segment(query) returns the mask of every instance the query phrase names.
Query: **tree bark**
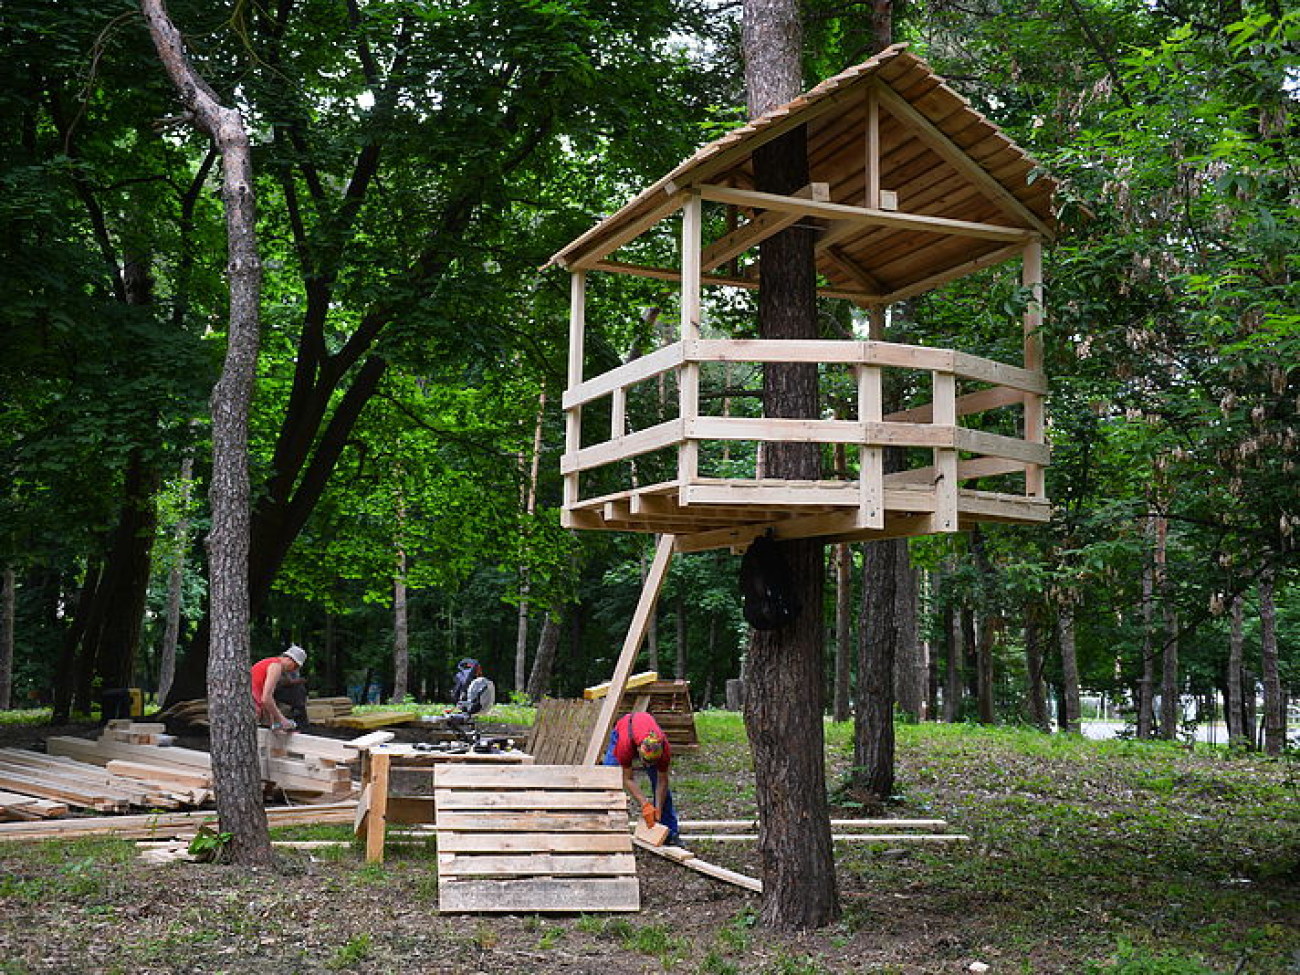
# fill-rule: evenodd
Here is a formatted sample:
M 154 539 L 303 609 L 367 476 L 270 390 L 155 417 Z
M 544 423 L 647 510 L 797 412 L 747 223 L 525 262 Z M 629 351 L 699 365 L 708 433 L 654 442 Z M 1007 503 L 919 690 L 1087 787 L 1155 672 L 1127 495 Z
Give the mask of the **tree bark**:
M 254 183 L 250 143 L 239 111 L 225 107 L 189 61 L 180 36 L 160 0 L 140 0 L 144 16 L 161 61 L 195 123 L 219 148 L 222 161 L 222 195 L 227 227 L 230 304 L 227 349 L 222 371 L 212 395 L 213 467 L 210 495 L 212 526 L 209 536 L 211 642 L 207 677 L 214 790 L 221 829 L 232 834 L 227 853 L 236 864 L 265 866 L 274 863 L 264 807 L 255 733 L 253 704 L 249 690 L 250 601 L 249 596 L 250 504 L 248 425 L 258 352 L 261 269 L 256 240 Z
M 1138 693 L 1137 736 L 1141 741 L 1154 737 L 1155 722 L 1154 707 L 1154 650 L 1152 636 L 1155 568 L 1152 562 L 1144 558 L 1142 577 L 1142 597 L 1141 612 L 1143 624 L 1142 667 Z M 1144 534 L 1151 537 L 1154 533 L 1154 520 L 1147 518 Z
M 0 711 L 12 708 L 13 694 L 13 668 L 15 639 L 16 573 L 11 565 L 6 564 L 3 569 L 0 587 Z
M 192 488 L 193 458 L 188 453 L 183 460 L 180 474 L 181 480 L 181 516 L 172 533 L 173 553 L 168 575 L 168 589 L 165 630 L 159 658 L 159 676 L 156 698 L 160 703 L 168 696 L 175 672 L 176 656 L 178 646 L 182 605 L 185 560 L 189 542 L 189 519 L 185 512 L 188 508 Z
M 852 690 L 852 547 L 847 544 L 835 545 L 832 557 L 835 565 L 836 577 L 836 610 L 835 625 L 836 639 L 834 691 L 832 713 L 833 720 L 840 722 L 849 720 L 852 716 L 850 706 Z
M 1179 710 L 1179 651 L 1177 635 L 1177 616 L 1173 605 L 1167 573 L 1167 553 L 1168 519 L 1161 513 L 1156 520 L 1156 536 L 1154 582 L 1161 607 L 1164 624 L 1163 637 L 1160 721 L 1160 736 L 1167 740 L 1173 740 L 1177 737 Z
M 524 691 L 527 685 L 527 648 L 529 624 L 529 600 L 531 585 L 530 574 L 527 565 L 520 567 L 520 600 L 518 609 L 514 672 L 516 690 Z M 539 477 L 547 393 L 542 389 L 539 400 L 525 490 L 524 505 L 525 523 L 531 531 L 532 518 L 535 513 Z M 520 468 L 524 466 L 524 458 L 520 456 Z
M 1285 697 L 1282 692 L 1279 669 L 1279 653 L 1274 590 L 1275 584 L 1275 571 L 1272 564 L 1266 564 L 1260 575 L 1258 588 L 1259 594 L 1259 603 L 1261 654 L 1261 676 L 1263 691 L 1263 751 L 1270 756 L 1280 756 L 1285 746 Z
M 749 645 L 743 713 L 754 757 L 759 819 L 758 851 L 764 887 L 760 922 L 775 929 L 813 929 L 835 921 L 840 913 L 826 795 L 823 716 L 822 641 L 823 552 L 816 540 L 798 540 L 781 544 L 804 612 L 783 630 L 754 633 Z M 750 116 L 756 117 L 800 95 L 802 30 L 796 0 L 743 0 L 742 41 Z M 809 230 L 796 226 L 763 241 L 760 247 L 759 335 L 765 339 L 808 340 L 818 337 L 813 239 Z M 769 364 L 764 373 L 764 411 L 770 417 L 815 417 L 819 415 L 818 378 L 815 364 Z M 764 192 L 791 194 L 808 183 L 806 132 L 800 128 L 757 149 L 754 155 L 755 187 Z M 763 461 L 770 476 L 796 479 L 817 478 L 821 470 L 817 444 L 772 444 Z
M 1029 719 L 1033 726 L 1045 732 L 1050 730 L 1050 719 L 1048 714 L 1044 676 L 1044 658 L 1040 623 L 1033 608 L 1026 608 L 1027 617 L 1024 634 L 1028 688 L 1027 692 Z
M 864 544 L 864 578 L 874 582 L 864 585 L 860 615 L 858 712 L 854 740 L 854 782 L 859 788 L 882 802 L 894 792 L 895 742 L 893 717 L 894 651 L 897 641 L 898 618 L 897 559 L 906 557 L 905 540 L 888 540 Z
M 394 579 L 394 644 L 393 648 L 394 674 L 392 692 L 390 700 L 391 704 L 403 704 L 408 693 L 409 671 L 409 631 L 407 605 L 406 570 L 405 551 L 399 550 L 397 554 L 397 561 Z
M 912 721 L 924 721 L 928 719 L 927 696 L 929 663 L 925 645 L 919 638 L 917 623 L 919 615 L 919 574 L 911 564 L 910 551 L 905 540 L 901 546 L 902 564 L 896 566 L 897 582 L 896 630 L 898 642 L 895 664 L 895 697 L 897 709 Z
M 1081 730 L 1080 691 L 1076 649 L 1075 610 L 1069 593 L 1058 609 L 1058 635 L 1062 667 L 1062 714 L 1061 731 L 1078 734 Z
M 533 702 L 538 702 L 548 693 L 555 660 L 557 656 L 561 633 L 560 621 L 549 612 L 544 619 L 532 670 L 527 686 L 527 695 Z
M 962 637 L 958 607 L 948 598 L 943 607 L 944 635 L 947 648 L 944 693 L 943 721 L 950 724 L 955 723 L 960 719 L 963 684 L 962 675 Z
M 1243 697 L 1244 617 L 1244 600 L 1240 592 L 1231 596 L 1230 616 L 1229 655 L 1227 667 L 1225 713 L 1229 745 L 1241 748 L 1248 745 L 1249 739 L 1245 723 L 1245 713 Z

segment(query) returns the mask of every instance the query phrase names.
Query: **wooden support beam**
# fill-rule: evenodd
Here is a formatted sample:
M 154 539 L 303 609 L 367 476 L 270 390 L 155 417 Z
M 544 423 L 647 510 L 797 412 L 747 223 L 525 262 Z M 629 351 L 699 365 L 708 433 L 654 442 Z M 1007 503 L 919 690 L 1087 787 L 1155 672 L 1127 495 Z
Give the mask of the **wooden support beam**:
M 603 754 L 618 705 L 645 636 L 648 623 L 666 577 L 676 539 L 674 535 L 664 534 L 660 539 L 620 655 L 610 682 L 609 692 L 603 702 L 583 759 L 583 765 L 595 765 Z
M 757 215 L 743 226 L 731 231 L 706 248 L 701 257 L 701 271 L 706 272 L 736 257 L 797 222 L 800 218 L 799 214 L 774 211 L 766 211 Z M 809 183 L 798 191 L 793 196 L 820 201 L 830 201 L 829 183 Z

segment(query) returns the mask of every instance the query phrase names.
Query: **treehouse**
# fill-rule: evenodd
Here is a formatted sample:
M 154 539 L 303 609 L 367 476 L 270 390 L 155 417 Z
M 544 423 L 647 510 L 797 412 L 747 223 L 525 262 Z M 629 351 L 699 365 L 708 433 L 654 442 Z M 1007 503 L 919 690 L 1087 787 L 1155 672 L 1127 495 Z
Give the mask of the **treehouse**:
M 678 552 L 741 546 L 770 529 L 781 539 L 812 537 L 849 541 L 960 531 L 977 522 L 1039 523 L 1050 517 L 1045 488 L 1044 396 L 1040 330 L 1042 243 L 1054 235 L 1053 183 L 1032 160 L 902 45 L 897 45 L 708 145 L 551 258 L 571 273 L 570 355 L 567 392 L 563 519 L 572 528 L 664 533 Z M 885 342 L 886 308 L 975 272 L 1015 260 L 1032 301 L 1006 317 L 1021 362 L 1001 362 L 962 350 Z M 756 245 L 794 224 L 813 229 L 820 296 L 843 299 L 860 309 L 844 338 L 809 341 L 739 338 L 716 323 L 737 318 L 728 290 L 761 288 Z M 586 299 L 595 274 L 637 275 L 661 281 L 681 322 L 653 351 L 606 362 L 606 371 L 587 376 Z M 763 416 L 756 383 L 766 363 L 817 363 L 822 398 L 820 419 Z M 799 126 L 806 126 L 810 183 L 790 197 L 755 191 L 752 158 L 755 149 Z M 764 476 L 763 451 L 780 441 L 822 444 L 822 478 L 797 482 Z M 888 389 L 910 389 L 909 409 L 892 408 Z

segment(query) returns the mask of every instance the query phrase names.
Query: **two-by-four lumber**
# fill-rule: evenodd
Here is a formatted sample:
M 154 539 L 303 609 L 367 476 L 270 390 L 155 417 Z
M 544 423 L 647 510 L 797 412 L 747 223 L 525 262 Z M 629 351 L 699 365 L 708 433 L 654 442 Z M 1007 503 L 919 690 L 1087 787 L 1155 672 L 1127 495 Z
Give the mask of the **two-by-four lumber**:
M 677 863 L 694 871 L 724 882 L 758 893 L 762 893 L 762 881 L 702 860 L 694 854 L 679 847 L 669 846 L 655 846 L 643 840 L 635 839 L 635 846 Z
M 10 792 L 0 791 L 0 818 L 12 818 L 26 820 L 53 818 L 67 815 L 69 808 L 66 803 Z
M 653 670 L 629 676 L 625 684 L 625 689 L 637 688 L 657 682 L 659 678 L 658 673 Z M 611 685 L 609 681 L 584 689 L 583 696 L 585 700 L 593 700 L 603 698 L 608 694 Z
M 39 822 L 0 823 L 0 840 L 62 839 L 85 836 L 112 835 L 124 838 L 157 838 L 172 835 L 178 831 L 192 831 L 198 826 L 213 819 L 213 812 L 185 812 L 70 819 L 57 819 Z M 269 826 L 273 828 L 285 826 L 346 823 L 352 820 L 356 805 L 355 800 L 324 805 L 267 808 L 266 812 Z

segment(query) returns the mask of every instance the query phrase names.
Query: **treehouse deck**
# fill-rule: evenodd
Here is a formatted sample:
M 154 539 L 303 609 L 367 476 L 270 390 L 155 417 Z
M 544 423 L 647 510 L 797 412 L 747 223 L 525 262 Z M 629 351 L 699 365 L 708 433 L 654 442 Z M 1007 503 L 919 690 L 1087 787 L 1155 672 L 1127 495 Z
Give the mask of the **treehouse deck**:
M 903 45 L 896 45 L 703 148 L 551 258 L 571 273 L 569 380 L 563 403 L 566 417 L 564 524 L 581 529 L 651 532 L 674 536 L 677 552 L 739 546 L 771 528 L 778 538 L 814 537 L 843 541 L 960 531 L 981 520 L 1033 524 L 1049 519 L 1043 472 L 1050 460 L 1043 412 L 1048 383 L 1042 369 L 1042 244 L 1055 234 L 1052 178 Z M 704 330 L 705 289 L 757 290 L 763 282 L 758 253 L 761 242 L 794 226 L 812 234 L 819 295 L 845 299 L 864 310 L 841 341 L 732 338 L 720 329 Z M 1023 356 L 1017 365 L 950 349 L 885 341 L 890 307 L 947 283 L 1010 261 L 1019 261 L 1024 310 L 1010 315 L 1022 332 Z M 630 349 L 622 365 L 586 376 L 589 273 L 630 274 L 681 285 L 660 304 L 677 303 L 679 334 L 643 356 Z M 801 418 L 763 415 L 760 377 L 772 364 L 812 364 L 819 375 L 819 417 Z M 753 151 L 798 129 L 806 135 L 809 184 L 789 195 L 757 191 Z M 819 444 L 822 476 L 800 481 L 769 477 L 767 456 L 780 443 Z M 897 406 L 899 389 L 908 391 L 908 410 Z M 593 304 L 592 314 L 609 317 L 611 309 Z M 661 257 L 675 247 L 675 267 Z

